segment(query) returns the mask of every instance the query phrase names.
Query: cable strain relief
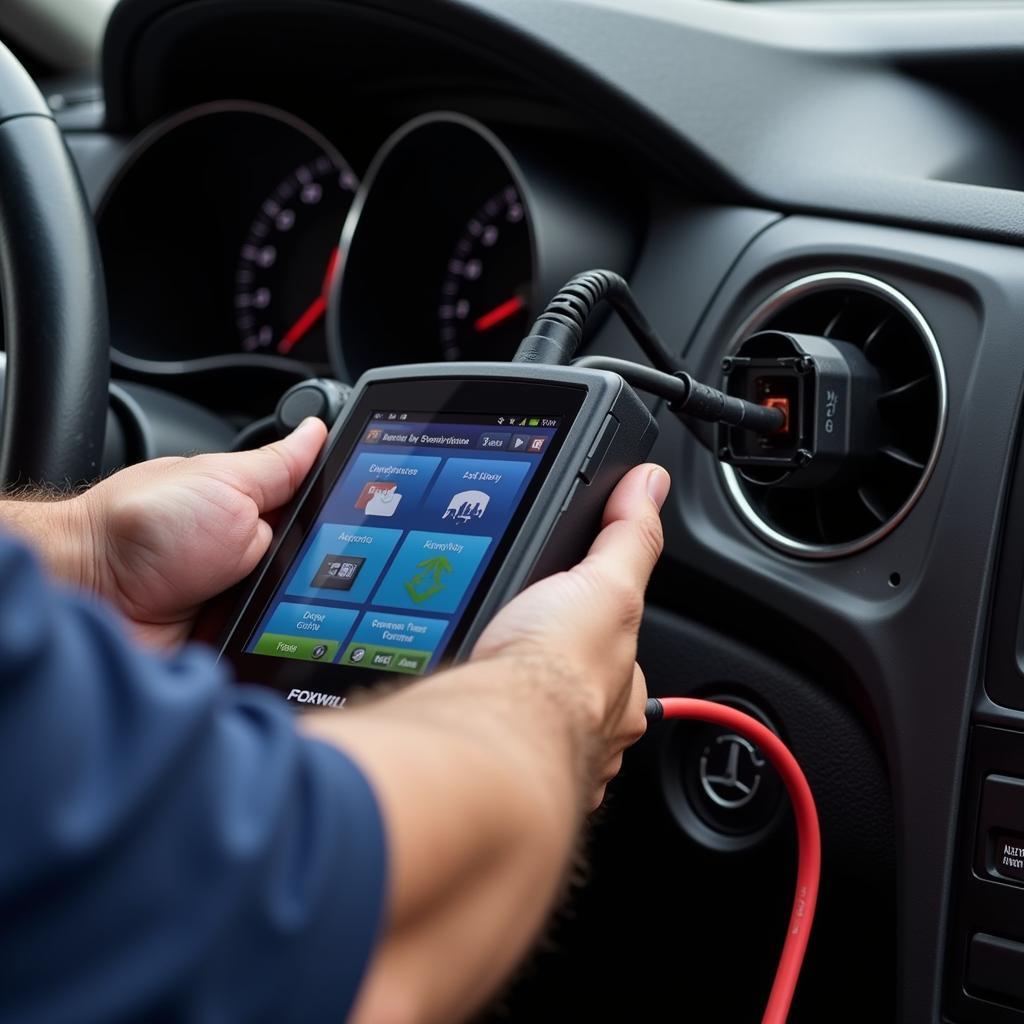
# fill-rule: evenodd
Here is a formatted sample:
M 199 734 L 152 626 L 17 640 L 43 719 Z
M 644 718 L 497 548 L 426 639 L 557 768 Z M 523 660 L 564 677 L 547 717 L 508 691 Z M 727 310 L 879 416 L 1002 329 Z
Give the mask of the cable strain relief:
M 521 342 L 514 357 L 514 362 L 554 365 L 567 365 L 575 353 L 582 334 L 580 327 L 573 319 L 556 314 L 543 314 L 534 324 L 530 332 Z
M 726 403 L 726 396 L 716 389 L 698 381 L 685 371 L 677 371 L 674 375 L 686 385 L 686 395 L 673 405 L 673 411 L 710 422 L 719 422 Z
M 645 708 L 645 716 L 648 722 L 652 722 L 661 721 L 664 717 L 664 707 L 661 701 L 656 698 L 648 698 Z

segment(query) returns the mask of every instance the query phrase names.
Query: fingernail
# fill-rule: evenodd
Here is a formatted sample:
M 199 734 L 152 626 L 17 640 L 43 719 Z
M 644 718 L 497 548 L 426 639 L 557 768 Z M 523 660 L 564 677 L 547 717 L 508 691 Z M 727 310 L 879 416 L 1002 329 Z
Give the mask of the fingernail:
M 317 417 L 309 416 L 302 420 L 299 425 L 295 428 L 295 432 L 306 431 L 312 429 L 314 424 L 321 424 L 321 421 Z
M 651 499 L 660 510 L 664 504 L 670 489 L 671 481 L 668 473 L 662 467 L 656 467 L 649 473 L 647 484 L 647 490 Z

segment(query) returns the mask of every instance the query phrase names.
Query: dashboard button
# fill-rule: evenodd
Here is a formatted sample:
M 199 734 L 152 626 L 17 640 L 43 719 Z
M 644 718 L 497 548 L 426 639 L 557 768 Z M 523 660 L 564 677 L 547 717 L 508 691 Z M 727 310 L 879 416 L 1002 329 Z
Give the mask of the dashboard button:
M 1024 944 L 1011 940 L 983 933 L 977 933 L 971 938 L 968 961 L 967 988 L 972 992 L 996 997 L 1019 1005 L 1024 1004 Z
M 1024 881 L 1024 839 L 1019 834 L 1015 835 L 1002 833 L 994 835 L 993 858 L 992 866 L 996 873 L 1004 877 L 1011 877 L 1019 881 Z
M 1017 884 L 1024 884 L 1024 807 L 1024 779 L 998 774 L 990 774 L 984 780 L 979 818 L 979 830 L 976 863 L 979 873 Z

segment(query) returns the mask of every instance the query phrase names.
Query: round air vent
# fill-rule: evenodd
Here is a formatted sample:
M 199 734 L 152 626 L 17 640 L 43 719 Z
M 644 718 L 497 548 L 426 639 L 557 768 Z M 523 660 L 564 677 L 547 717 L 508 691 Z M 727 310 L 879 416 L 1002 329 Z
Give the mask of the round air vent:
M 772 330 L 824 337 L 855 344 L 879 373 L 883 387 L 876 403 L 880 432 L 877 453 L 857 477 L 817 488 L 770 486 L 744 477 L 735 467 L 721 466 L 729 494 L 750 526 L 766 541 L 789 553 L 818 559 L 853 554 L 882 538 L 905 517 L 924 488 L 938 454 L 946 416 L 946 384 L 940 353 L 928 324 L 907 298 L 885 283 L 860 274 L 835 272 L 810 276 L 787 285 L 760 306 L 738 332 L 730 351 L 756 331 Z

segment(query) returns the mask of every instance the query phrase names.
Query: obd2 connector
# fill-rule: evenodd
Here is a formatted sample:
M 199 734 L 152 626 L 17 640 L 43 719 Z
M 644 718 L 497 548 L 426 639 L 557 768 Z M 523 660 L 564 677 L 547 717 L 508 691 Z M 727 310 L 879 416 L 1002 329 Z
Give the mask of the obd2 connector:
M 758 434 L 723 424 L 718 431 L 719 458 L 733 465 L 755 483 L 793 487 L 815 487 L 859 471 L 877 452 L 879 442 L 876 406 L 881 388 L 878 373 L 855 345 L 822 337 L 765 330 L 749 337 L 734 354 L 722 361 L 726 394 L 762 406 L 780 408 L 787 416 L 782 428 L 770 434 Z

